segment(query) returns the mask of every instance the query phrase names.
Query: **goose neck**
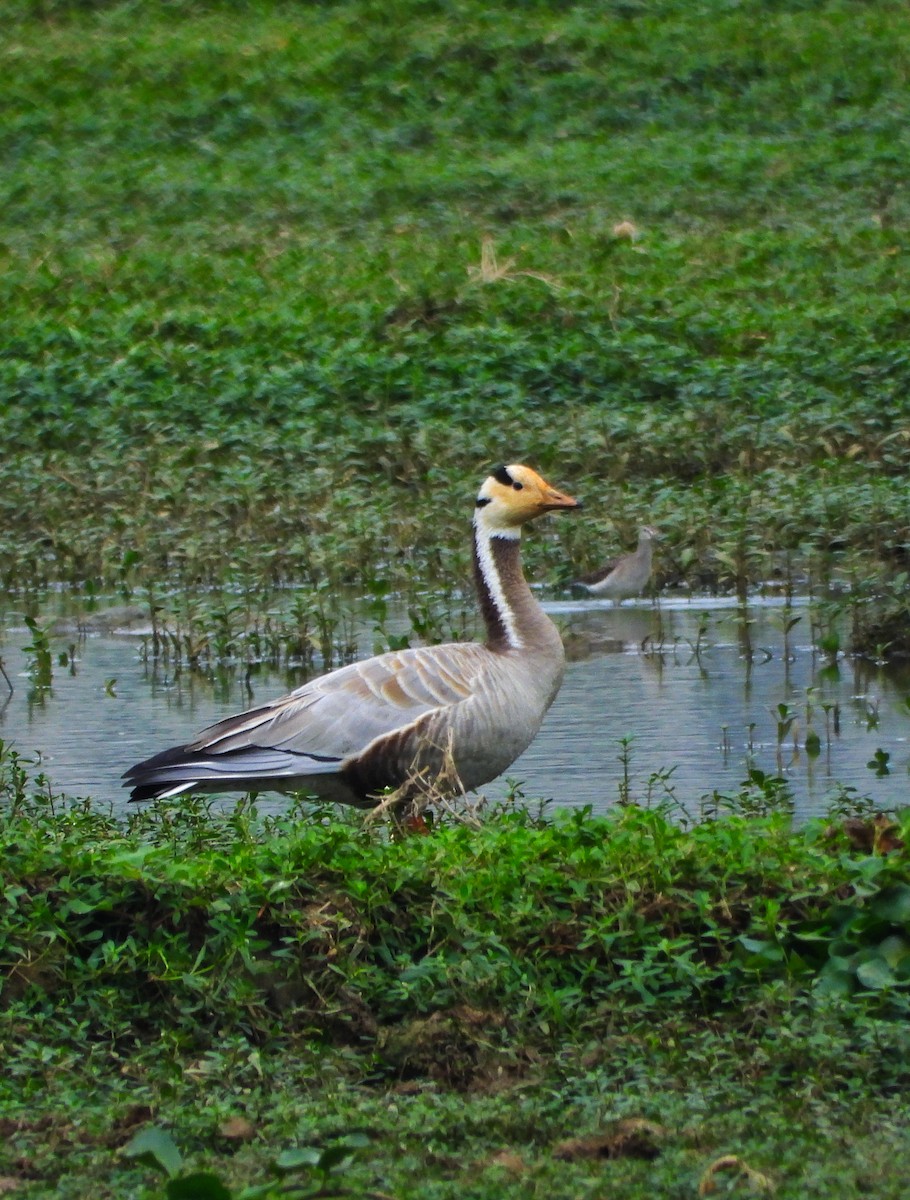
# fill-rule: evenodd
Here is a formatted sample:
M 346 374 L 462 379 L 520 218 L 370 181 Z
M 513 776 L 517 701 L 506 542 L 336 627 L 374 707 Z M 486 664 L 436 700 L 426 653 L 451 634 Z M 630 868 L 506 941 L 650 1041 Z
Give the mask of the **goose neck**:
M 475 523 L 474 532 L 474 572 L 479 602 L 487 633 L 487 647 L 497 651 L 537 649 L 543 641 L 548 643 L 555 628 L 533 595 L 523 575 L 520 553 L 520 536 L 518 532 L 492 532 Z

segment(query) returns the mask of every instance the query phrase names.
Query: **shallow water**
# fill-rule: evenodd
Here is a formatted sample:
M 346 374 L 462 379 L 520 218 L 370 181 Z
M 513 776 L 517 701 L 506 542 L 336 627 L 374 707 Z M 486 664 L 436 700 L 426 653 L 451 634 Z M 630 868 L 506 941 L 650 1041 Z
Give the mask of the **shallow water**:
M 589 805 L 599 812 L 618 801 L 625 787 L 634 800 L 674 798 L 694 813 L 711 792 L 734 793 L 751 767 L 785 777 L 795 796 L 798 817 L 822 813 L 841 787 L 852 788 L 883 806 L 906 804 L 910 763 L 910 676 L 902 672 L 844 658 L 832 669 L 810 648 L 807 609 L 797 605 L 793 615 L 801 615 L 785 655 L 780 602 L 762 601 L 749 607 L 752 656 L 744 655 L 734 606 L 717 600 L 662 601 L 659 610 L 644 602 L 616 607 L 602 601 L 552 602 L 545 606 L 564 631 L 570 657 L 564 685 L 537 739 L 508 772 L 530 802 L 542 797 L 559 807 Z M 15 690 L 0 714 L 0 737 L 27 756 L 40 755 L 42 768 L 55 789 L 124 809 L 120 774 L 131 764 L 189 736 L 219 718 L 284 692 L 302 680 L 277 671 L 259 670 L 245 689 L 243 670 L 224 672 L 214 681 L 186 670 L 169 679 L 141 661 L 136 635 L 91 635 L 79 641 L 74 669 L 56 664 L 73 637 L 54 638 L 54 680 L 49 690 L 34 689 L 27 676 L 27 631 L 6 631 L 0 651 Z M 779 747 L 776 707 L 783 703 L 797 711 L 796 723 Z M 804 750 L 808 701 L 814 710 L 811 724 L 821 739 L 821 754 L 813 758 Z M 879 749 L 889 755 L 888 774 L 879 776 L 867 765 Z M 509 784 L 502 778 L 483 790 L 490 799 L 506 796 Z M 692 652 L 705 613 L 708 628 L 699 655 Z M 370 633 L 365 629 L 360 652 L 369 654 Z M 632 738 L 622 765 L 622 738 Z M 0 677 L 0 705 L 7 687 Z

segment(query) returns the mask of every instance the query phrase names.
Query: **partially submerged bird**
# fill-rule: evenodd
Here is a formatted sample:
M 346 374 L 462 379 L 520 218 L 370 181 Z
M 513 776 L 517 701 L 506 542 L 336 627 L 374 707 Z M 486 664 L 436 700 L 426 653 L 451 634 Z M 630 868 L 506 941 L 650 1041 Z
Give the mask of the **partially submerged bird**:
M 640 531 L 636 550 L 611 561 L 597 572 L 576 581 L 578 586 L 586 588 L 592 594 L 610 597 L 617 606 L 623 599 L 639 595 L 648 583 L 652 569 L 652 541 L 660 537 L 658 532 L 653 526 L 644 526 Z
M 216 723 L 188 744 L 163 751 L 124 773 L 134 801 L 197 792 L 278 790 L 305 791 L 322 798 L 362 807 L 372 807 L 386 788 L 420 791 L 444 776 L 452 790 L 472 790 L 501 774 L 531 743 L 561 684 L 566 660 L 560 634 L 530 591 L 520 565 L 521 526 L 546 512 L 579 508 L 577 500 L 554 489 L 527 465 L 500 466 L 481 484 L 473 522 L 474 577 L 487 635 L 486 643 L 457 643 L 396 650 L 329 672 L 279 699 Z

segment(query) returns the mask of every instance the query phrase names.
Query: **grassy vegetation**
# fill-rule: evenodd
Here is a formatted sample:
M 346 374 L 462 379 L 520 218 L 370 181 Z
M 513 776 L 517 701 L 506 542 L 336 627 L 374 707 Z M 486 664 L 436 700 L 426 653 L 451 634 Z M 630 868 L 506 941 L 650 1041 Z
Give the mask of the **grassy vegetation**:
M 530 571 L 555 587 L 597 564 L 645 520 L 662 528 L 661 581 L 745 590 L 772 572 L 819 593 L 812 624 L 833 654 L 844 606 L 853 647 L 883 653 L 907 647 L 907 473 L 910 462 L 907 249 L 910 28 L 899 0 L 666 0 L 492 5 L 479 0 L 294 3 L 8 0 L 3 13 L 0 221 L 0 581 L 33 616 L 48 585 L 66 584 L 84 601 L 113 588 L 154 615 L 155 647 L 200 663 L 238 653 L 329 659 L 343 652 L 347 598 L 366 596 L 379 628 L 390 589 L 403 594 L 421 638 L 461 632 L 471 495 L 488 462 L 528 460 L 588 502 L 583 516 L 528 541 Z M 476 829 L 452 823 L 396 844 L 348 819 L 162 806 L 122 827 L 86 805 L 44 797 L 8 752 L 0 768 L 2 829 L 0 1183 L 30 1197 L 278 1195 L 280 1170 L 300 1193 L 450 1197 L 679 1196 L 776 1184 L 778 1197 L 896 1197 L 905 1194 L 908 930 L 907 821 L 791 831 L 780 817 L 733 816 L 687 830 L 639 809 L 545 824 L 507 811 Z M 118 1152 L 137 1130 L 168 1129 L 145 1149 L 174 1179 Z M 275 587 L 298 584 L 294 608 L 272 616 Z M 851 585 L 846 601 L 825 596 L 830 582 Z
M 850 819 L 793 832 L 784 818 L 731 815 L 684 829 L 661 811 L 628 806 L 603 819 L 580 812 L 546 823 L 506 809 L 480 824 L 444 821 L 430 834 L 390 842 L 377 828 L 321 810 L 262 819 L 248 803 L 224 812 L 194 803 L 156 805 L 122 825 L 83 804 L 46 796 L 8 749 L 3 759 L 0 967 L 3 975 L 0 1173 L 25 1196 L 160 1196 L 165 1185 L 136 1153 L 145 1146 L 174 1173 L 168 1196 L 226 1196 L 182 1182 L 186 1175 L 209 1175 L 205 1188 L 277 1197 L 290 1179 L 306 1194 L 425 1196 L 576 1196 L 604 1186 L 630 1196 L 691 1195 L 706 1172 L 737 1193 L 746 1176 L 717 1161 L 732 1153 L 784 1196 L 898 1196 L 907 1146 L 907 997 L 910 986 L 909 819 Z
M 907 334 L 907 31 L 901 3 L 531 4 L 512 10 L 473 1 L 311 4 L 82 4 L 11 5 L 1 94 L 5 105 L 0 327 L 4 487 L 0 487 L 0 583 L 21 590 L 63 580 L 77 587 L 185 589 L 238 583 L 260 598 L 283 580 L 328 590 L 332 604 L 378 577 L 409 593 L 429 578 L 458 588 L 466 578 L 465 521 L 478 475 L 489 461 L 529 459 L 589 500 L 586 516 L 532 548 L 534 571 L 556 584 L 595 564 L 646 519 L 663 528 L 662 579 L 726 588 L 764 577 L 774 567 L 884 587 L 905 562 L 909 538 L 904 489 L 910 446 Z

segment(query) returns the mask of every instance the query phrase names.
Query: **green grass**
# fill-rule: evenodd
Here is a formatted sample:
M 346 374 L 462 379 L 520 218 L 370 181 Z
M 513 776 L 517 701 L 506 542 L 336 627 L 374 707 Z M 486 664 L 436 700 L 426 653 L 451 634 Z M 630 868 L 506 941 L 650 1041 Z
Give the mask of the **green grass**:
M 458 586 L 466 575 L 465 527 L 476 480 L 490 461 L 529 459 L 587 498 L 587 514 L 531 549 L 534 572 L 555 583 L 594 565 L 646 519 L 665 529 L 662 579 L 723 586 L 760 578 L 785 553 L 819 577 L 886 578 L 906 558 L 907 382 L 907 33 L 900 4 L 536 4 L 513 11 L 467 1 L 447 6 L 413 2 L 390 5 L 211 5 L 188 14 L 167 4 L 43 5 L 16 8 L 1 87 L 6 113 L 0 305 L 3 467 L 1 583 L 18 590 L 63 580 L 80 588 L 298 583 L 360 590 L 379 574 L 404 591 L 431 577 Z M 494 245 L 499 272 L 478 274 L 484 237 Z M 622 219 L 636 223 L 636 241 L 613 234 Z
M 907 864 L 908 819 L 840 818 L 794 831 L 780 815 L 735 815 L 682 828 L 663 811 L 629 806 L 600 819 L 581 811 L 546 822 L 504 808 L 473 824 L 444 819 L 428 835 L 392 840 L 360 816 L 293 807 L 280 818 L 260 818 L 251 805 L 157 804 L 122 824 L 82 803 L 46 795 L 7 748 L 3 758 L 0 1042 L 5 1056 L 0 1091 L 0 1170 L 27 1196 L 160 1196 L 153 1169 L 123 1155 L 137 1132 L 165 1131 L 184 1156 L 174 1178 L 202 1170 L 240 1194 L 248 1186 L 278 1196 L 276 1169 L 292 1163 L 300 1186 L 318 1190 L 321 1165 L 339 1167 L 345 1195 L 577 1195 L 586 1188 L 617 1186 L 630 1196 L 689 1194 L 716 1159 L 731 1152 L 774 1181 L 781 1196 L 823 1195 L 840 1178 L 843 1196 L 897 1196 L 906 1141 L 906 1025 L 910 962 L 910 881 Z M 615 1143 L 618 1121 L 632 1117 L 662 1126 Z
M 882 1070 L 882 1057 L 907 1053 L 896 1028 L 869 1023 L 864 1037 L 851 1032 L 837 1016 L 806 1012 L 779 1020 L 777 1035 L 746 1035 L 663 1022 L 533 1067 L 530 1073 L 459 1093 L 417 1080 L 391 1085 L 358 1077 L 356 1061 L 251 1046 L 243 1041 L 225 1041 L 218 1051 L 187 1065 L 158 1049 L 155 1064 L 135 1057 L 86 1087 L 76 1120 L 69 1120 L 76 1081 L 63 1082 L 65 1072 L 88 1073 L 69 1056 L 40 1068 L 50 1081 L 45 1104 L 33 1104 L 30 1126 L 14 1137 L 11 1149 L 29 1155 L 38 1178 L 24 1195 L 107 1196 L 163 1197 L 157 1171 L 136 1167 L 117 1153 L 143 1122 L 170 1130 L 185 1159 L 184 1170 L 211 1173 L 242 1195 L 242 1188 L 273 1183 L 270 1199 L 280 1194 L 272 1164 L 291 1149 L 334 1147 L 355 1130 L 368 1145 L 357 1148 L 333 1184 L 347 1195 L 449 1198 L 574 1197 L 611 1191 L 631 1198 L 692 1196 L 706 1170 L 723 1154 L 734 1153 L 774 1183 L 778 1197 L 901 1197 L 905 1184 L 907 1108 L 899 1071 Z M 574 1138 L 605 1141 L 618 1122 L 635 1118 L 655 1122 L 666 1132 L 643 1141 L 657 1149 L 656 1157 L 564 1158 L 564 1143 Z M 246 1124 L 238 1138 L 220 1132 L 238 1116 Z M 301 1169 L 292 1177 L 318 1187 L 319 1174 Z M 57 1156 L 31 1149 L 44 1138 L 55 1143 Z M 722 1196 L 731 1177 L 718 1175 Z M 741 1185 L 726 1194 L 750 1195 Z

